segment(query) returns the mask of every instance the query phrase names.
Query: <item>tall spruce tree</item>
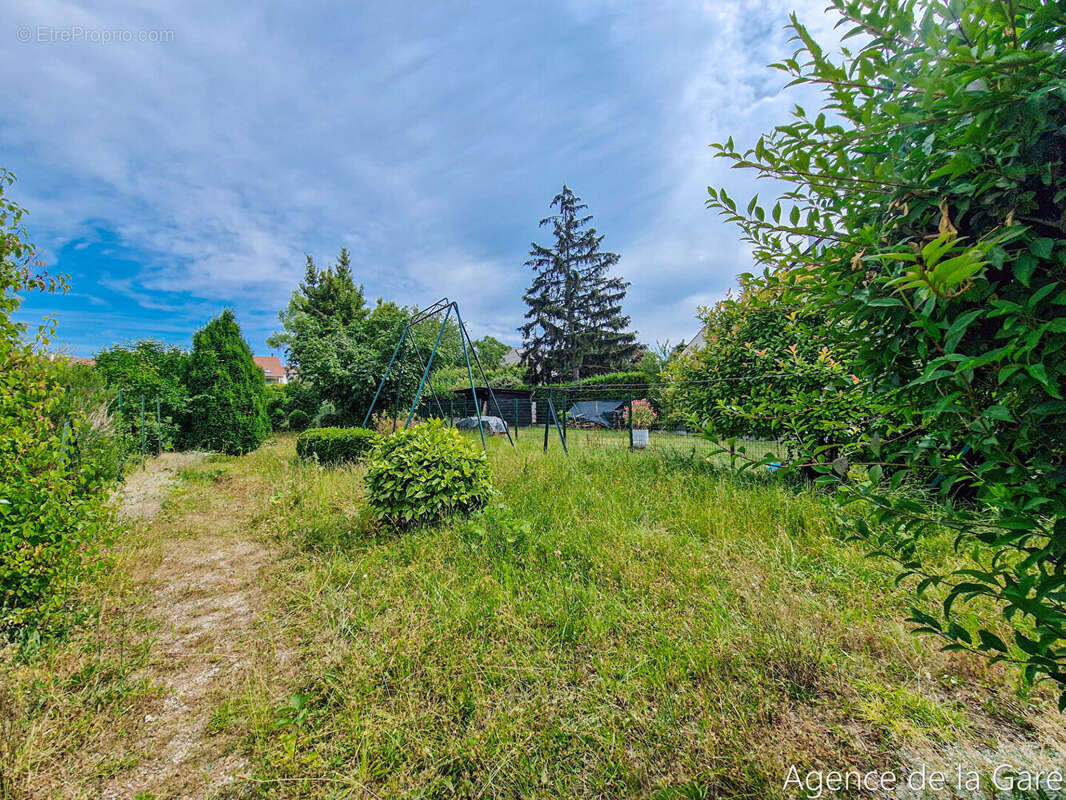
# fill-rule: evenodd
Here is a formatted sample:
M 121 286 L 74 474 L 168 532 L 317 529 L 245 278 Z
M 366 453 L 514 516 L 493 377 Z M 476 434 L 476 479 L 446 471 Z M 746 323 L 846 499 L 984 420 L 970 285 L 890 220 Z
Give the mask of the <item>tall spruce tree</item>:
M 550 204 L 558 212 L 541 220 L 540 226 L 551 224 L 555 240 L 551 248 L 532 243 L 527 264 L 534 272 L 533 282 L 523 297 L 529 308 L 525 316 L 528 322 L 519 328 L 523 336 L 523 355 L 528 381 L 538 383 L 567 378 L 577 380 L 584 375 L 613 371 L 632 361 L 639 349 L 635 333 L 627 331 L 631 319 L 622 313 L 621 303 L 629 283 L 607 273 L 621 259 L 617 253 L 599 251 L 603 238 L 591 225 L 592 215 L 580 216 L 588 206 L 565 185 Z

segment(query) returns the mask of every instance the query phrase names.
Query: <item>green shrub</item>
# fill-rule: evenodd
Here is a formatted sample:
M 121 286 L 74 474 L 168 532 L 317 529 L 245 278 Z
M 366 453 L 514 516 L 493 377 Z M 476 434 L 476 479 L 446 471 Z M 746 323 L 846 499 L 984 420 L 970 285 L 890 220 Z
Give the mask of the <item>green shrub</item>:
M 190 445 L 232 454 L 241 454 L 256 450 L 271 430 L 266 408 L 265 380 L 262 370 L 253 362 L 251 350 L 242 337 L 232 311 L 227 310 L 195 334 L 193 349 L 189 362 L 188 387 L 191 411 L 188 436 Z
M 490 474 L 485 454 L 473 442 L 437 419 L 403 430 L 382 439 L 369 458 L 365 480 L 369 507 L 378 520 L 390 526 L 401 527 L 433 523 L 454 514 L 470 512 L 484 505 L 492 492 Z
M 295 431 L 303 431 L 310 423 L 311 418 L 309 414 L 301 409 L 295 409 L 289 414 L 288 421 L 288 429 Z
M 308 459 L 314 457 L 324 464 L 350 463 L 361 461 L 379 440 L 379 435 L 374 431 L 361 428 L 348 428 L 324 427 L 305 430 L 297 439 L 297 454 L 302 458 Z
M 3 189 L 12 177 L 0 168 L 0 432 L 0 639 L 22 637 L 32 631 L 44 631 L 63 625 L 80 580 L 97 560 L 98 546 L 111 536 L 111 520 L 105 494 L 95 477 L 86 478 L 77 464 L 69 432 L 84 425 L 83 415 L 74 411 L 64 421 L 58 421 L 61 406 L 67 399 L 63 384 L 58 381 L 54 363 L 46 355 L 53 330 L 42 326 L 33 337 L 27 336 L 26 325 L 10 319 L 20 304 L 20 294 L 30 290 L 53 291 L 66 287 L 65 281 L 34 273 L 39 265 L 20 225 L 21 209 L 3 197 Z
M 139 450 L 141 436 L 140 413 L 140 397 L 144 395 L 146 406 L 145 428 L 147 444 L 155 451 L 161 438 L 165 449 L 183 445 L 189 414 L 186 381 L 190 356 L 187 352 L 154 339 L 143 339 L 123 345 L 115 345 L 96 354 L 94 372 L 102 378 L 104 384 L 110 392 L 123 395 L 121 406 L 112 398 L 108 405 L 116 418 L 116 423 L 122 432 Z M 155 419 L 156 401 L 159 405 L 161 420 L 161 437 Z
M 747 147 L 736 148 L 732 139 L 715 146 L 720 156 L 783 188 L 775 200 L 744 202 L 712 187 L 707 203 L 740 225 L 755 257 L 758 284 L 782 292 L 783 307 L 826 315 L 826 331 L 854 351 L 855 383 L 893 411 L 830 449 L 815 435 L 803 442 L 801 455 L 849 508 L 851 531 L 914 583 L 916 605 L 910 619 L 918 631 L 939 637 L 947 647 L 1022 665 L 1026 680 L 1054 679 L 1066 711 L 1066 473 L 1066 228 L 1063 224 L 1066 185 L 1066 20 L 1058 3 L 832 0 L 843 38 L 861 37 L 858 48 L 821 47 L 793 14 L 791 26 L 800 49 L 775 66 L 805 92 L 826 90 L 824 106 L 810 113 L 796 105 L 791 119 Z M 952 530 L 955 550 L 970 562 L 948 575 L 928 554 L 927 537 L 942 526 Z M 976 626 L 972 612 L 998 606 L 1013 637 Z M 899 487 L 927 486 L 921 502 Z

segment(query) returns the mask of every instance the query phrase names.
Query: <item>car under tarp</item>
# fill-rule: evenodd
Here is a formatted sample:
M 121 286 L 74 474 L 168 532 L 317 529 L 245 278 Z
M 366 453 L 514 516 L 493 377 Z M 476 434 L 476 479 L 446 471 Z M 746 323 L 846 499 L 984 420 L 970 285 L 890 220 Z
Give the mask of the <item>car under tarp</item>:
M 507 423 L 501 418 L 497 416 L 483 416 L 481 418 L 481 424 L 484 431 L 491 434 L 506 435 L 508 431 Z M 478 427 L 478 418 L 475 416 L 460 418 L 455 424 L 455 427 L 460 430 L 476 430 Z
M 592 400 L 590 401 L 577 401 L 567 410 L 567 425 L 594 425 L 606 428 L 614 428 L 618 426 L 618 422 L 625 407 L 625 400 Z

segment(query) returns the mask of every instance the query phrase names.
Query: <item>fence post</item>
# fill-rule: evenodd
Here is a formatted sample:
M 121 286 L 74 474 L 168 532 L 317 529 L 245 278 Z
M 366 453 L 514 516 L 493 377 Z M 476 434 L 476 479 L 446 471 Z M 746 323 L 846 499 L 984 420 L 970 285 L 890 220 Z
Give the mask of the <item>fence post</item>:
M 629 443 L 629 448 L 633 449 L 633 401 L 631 395 L 627 394 L 626 398 L 627 412 L 627 423 Z
M 518 417 L 518 401 L 517 397 L 513 399 L 513 418 L 514 426 L 515 438 L 517 441 L 518 435 L 519 422 Z
M 566 446 L 567 430 L 567 420 L 566 416 L 569 403 L 569 390 L 565 390 L 564 393 L 563 404 L 561 417 L 562 421 L 562 436 L 564 447 Z
M 545 415 L 544 440 L 543 449 L 547 453 L 549 434 L 549 427 L 551 414 L 549 410 Z M 551 408 L 551 398 L 552 390 L 549 386 L 548 393 L 548 399 L 546 405 L 546 410 Z
M 141 444 L 141 453 L 142 461 L 144 460 L 146 453 L 146 448 L 147 434 L 145 426 L 146 407 L 144 394 L 142 393 L 140 397 L 140 422 Z
M 157 395 L 156 402 L 156 411 L 157 431 L 158 451 L 161 455 L 163 451 L 161 428 L 161 420 L 160 399 Z

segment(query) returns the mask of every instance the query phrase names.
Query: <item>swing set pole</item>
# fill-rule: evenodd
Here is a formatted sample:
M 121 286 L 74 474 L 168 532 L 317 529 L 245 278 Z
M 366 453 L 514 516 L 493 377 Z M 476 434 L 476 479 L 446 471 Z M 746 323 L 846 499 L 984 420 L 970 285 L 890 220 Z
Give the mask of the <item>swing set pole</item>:
M 453 303 L 448 306 L 448 310 L 441 325 L 439 332 L 428 360 L 411 407 L 407 420 L 405 424 L 405 428 L 409 427 L 412 420 L 430 371 L 432 364 L 446 328 L 447 323 L 450 318 L 451 312 L 455 304 Z M 458 314 L 457 307 L 455 312 Z
M 406 325 L 403 331 L 399 341 L 396 346 L 385 372 L 363 421 L 362 427 L 366 428 L 373 410 L 388 378 L 393 365 L 406 338 L 410 325 Z

